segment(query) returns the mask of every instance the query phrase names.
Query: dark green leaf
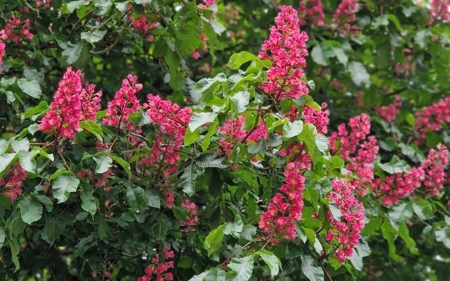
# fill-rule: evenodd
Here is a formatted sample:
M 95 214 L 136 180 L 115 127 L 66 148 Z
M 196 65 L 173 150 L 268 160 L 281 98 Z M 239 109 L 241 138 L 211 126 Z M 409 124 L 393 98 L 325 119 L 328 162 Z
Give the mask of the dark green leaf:
M 180 178 L 182 180 L 183 192 L 185 192 L 188 196 L 192 196 L 195 192 L 195 178 L 193 172 L 194 174 L 194 164 L 190 163 L 184 170 L 183 173 Z
M 93 189 L 83 188 L 81 194 L 81 201 L 82 199 L 81 207 L 84 211 L 88 212 L 92 217 L 93 218 L 97 210 L 98 205 L 98 201 L 93 195 Z
M 19 207 L 21 211 L 21 215 L 22 219 L 25 223 L 30 224 L 34 222 L 39 220 L 42 216 L 42 213 L 43 209 L 42 205 L 36 198 L 29 196 L 23 198 L 22 199 L 19 203 Z
M 128 186 L 127 189 L 126 195 L 127 201 L 131 208 L 135 210 L 135 211 L 139 211 L 148 209 L 147 197 L 145 193 L 144 189 L 138 186 Z
M 83 48 L 83 44 L 82 41 L 77 42 L 79 43 L 73 44 L 69 42 L 66 45 L 63 52 L 62 53 L 62 58 L 66 63 L 68 65 L 72 64 L 76 62 L 80 56 Z

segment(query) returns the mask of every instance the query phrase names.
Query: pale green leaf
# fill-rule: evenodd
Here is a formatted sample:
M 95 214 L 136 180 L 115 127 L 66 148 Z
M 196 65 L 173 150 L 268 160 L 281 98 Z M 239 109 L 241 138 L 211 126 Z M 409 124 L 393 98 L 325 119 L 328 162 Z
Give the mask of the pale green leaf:
M 78 186 L 80 182 L 79 179 L 74 176 L 68 175 L 62 174 L 64 175 L 61 175 L 53 182 L 52 189 L 54 193 L 54 198 L 58 200 L 58 204 L 61 203 L 66 202 L 69 198 L 70 193 L 77 191 Z
M 303 254 L 302 256 L 301 254 L 301 269 L 305 276 L 311 281 L 324 281 L 324 273 L 321 267 L 315 265 L 315 261 L 311 256 Z
M 249 280 L 252 276 L 253 269 L 254 265 L 254 256 L 253 255 L 249 256 L 240 258 L 233 258 L 228 266 L 229 268 L 233 270 L 232 274 L 227 275 L 226 280 L 229 281 L 245 281 Z
M 223 229 L 223 225 L 220 225 L 220 226 L 210 232 L 206 238 L 204 242 L 204 247 L 208 252 L 208 256 L 209 256 L 220 249 L 222 245 L 222 241 L 224 236 Z
M 32 80 L 24 78 L 21 78 L 17 80 L 17 83 L 19 87 L 23 92 L 31 97 L 38 99 L 41 97 L 42 93 L 42 92 L 41 88 L 39 84 L 36 80 Z

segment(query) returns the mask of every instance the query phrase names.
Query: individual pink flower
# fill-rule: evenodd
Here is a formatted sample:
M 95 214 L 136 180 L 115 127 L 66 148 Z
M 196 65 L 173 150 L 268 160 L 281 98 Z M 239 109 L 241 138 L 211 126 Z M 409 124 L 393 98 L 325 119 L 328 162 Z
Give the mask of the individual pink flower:
M 105 116 L 102 121 L 104 125 L 112 126 L 118 129 L 127 130 L 134 130 L 136 126 L 132 124 L 130 120 L 130 115 L 138 112 L 140 107 L 139 102 L 136 95 L 138 91 L 142 89 L 142 84 L 135 83 L 137 80 L 136 76 L 130 74 L 127 78 L 123 80 L 122 85 L 118 92 L 115 95 L 113 100 L 109 101 Z
M 260 86 L 262 90 L 276 100 L 295 99 L 308 94 L 309 90 L 304 80 L 304 73 L 303 69 L 307 66 L 305 58 L 308 54 L 306 43 L 308 37 L 305 32 L 300 32 L 297 11 L 290 6 L 283 6 L 275 21 L 275 25 L 271 29 L 269 40 L 264 41 L 259 57 L 262 59 L 267 59 L 272 62 L 272 66 L 267 72 L 267 78 L 268 82 L 264 83 Z
M 361 236 L 361 232 L 364 227 L 364 221 L 365 217 L 364 212 L 365 210 L 363 205 L 354 195 L 355 188 L 348 179 L 336 179 L 331 181 L 333 191 L 325 197 L 340 211 L 340 216 L 336 216 L 331 210 L 328 211 L 327 216 L 330 226 L 325 238 L 332 246 L 334 250 L 336 258 L 342 263 L 345 263 L 346 259 L 352 257 L 354 249 L 359 242 Z

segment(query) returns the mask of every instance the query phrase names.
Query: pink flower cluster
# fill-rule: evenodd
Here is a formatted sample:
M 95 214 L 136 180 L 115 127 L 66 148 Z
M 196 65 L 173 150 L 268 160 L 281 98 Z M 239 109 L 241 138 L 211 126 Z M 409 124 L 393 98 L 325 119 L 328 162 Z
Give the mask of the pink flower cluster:
M 410 172 L 400 173 L 394 174 L 396 175 L 386 176 L 384 179 L 378 178 L 375 179 L 372 185 L 372 189 L 375 194 L 381 199 L 381 203 L 386 206 L 390 206 L 396 204 L 402 198 L 411 194 L 418 188 L 421 186 L 421 182 L 424 180 L 425 176 L 424 170 L 419 167 L 413 167 Z
M 267 129 L 265 125 L 265 122 L 260 122 L 256 127 L 256 129 L 250 134 L 246 140 L 246 143 L 248 143 L 251 141 L 256 143 L 257 142 L 261 139 L 265 140 L 268 138 L 268 134 Z
M 295 142 L 291 144 L 286 148 L 280 149 L 279 154 L 279 155 L 283 157 L 287 157 L 287 161 L 290 162 L 294 162 L 299 163 L 299 168 L 305 170 L 310 170 L 311 168 L 311 162 L 312 160 L 305 148 L 305 144 L 300 142 Z
M 50 9 L 51 7 L 51 0 L 44 0 L 46 1 L 40 0 L 36 0 L 36 4 L 37 8 L 39 8 L 43 6 L 43 4 L 45 9 Z
M 448 0 L 431 0 L 430 3 L 430 15 L 431 19 L 435 21 L 440 20 L 445 22 L 449 22 L 450 20 L 450 1 Z
M 345 263 L 345 260 L 353 255 L 353 250 L 359 242 L 361 235 L 361 231 L 364 227 L 365 211 L 363 204 L 359 202 L 353 194 L 355 187 L 347 179 L 337 179 L 331 181 L 333 190 L 330 194 L 326 196 L 335 207 L 340 210 L 340 216 L 333 216 L 332 210 L 328 211 L 327 216 L 330 223 L 330 228 L 324 238 L 330 243 L 336 245 L 335 250 L 336 257 L 341 263 Z
M 389 105 L 385 106 L 378 106 L 374 108 L 375 112 L 381 117 L 388 122 L 391 122 L 395 120 L 399 112 L 400 112 L 399 107 L 401 107 L 402 103 L 401 96 L 396 96 L 394 102 Z
M 443 125 L 450 122 L 450 96 L 429 106 L 422 110 L 415 113 L 415 127 L 416 133 L 417 143 L 421 143 L 425 140 L 427 132 L 433 131 L 437 131 L 441 130 Z
M 327 103 L 323 103 L 322 106 L 322 110 L 317 110 L 312 107 L 306 104 L 303 110 L 304 119 L 305 117 L 304 122 L 307 123 L 314 125 L 316 128 L 318 133 L 322 134 L 326 134 L 328 132 L 329 114 L 329 110 L 323 110 L 327 107 Z
M 181 225 L 195 226 L 198 222 L 197 209 L 196 205 L 188 199 L 186 199 L 181 205 L 188 213 L 187 217 L 185 222 L 181 222 Z
M 105 116 L 102 121 L 104 125 L 112 126 L 124 130 L 128 130 L 130 131 L 135 129 L 135 125 L 131 123 L 130 119 L 130 115 L 138 112 L 140 107 L 139 102 L 136 95 L 138 91 L 142 89 L 142 84 L 136 83 L 137 79 L 136 76 L 130 74 L 126 79 L 123 79 L 122 85 L 118 92 L 115 95 L 113 100 L 109 101 Z
M 218 131 L 224 136 L 219 142 L 220 146 L 224 149 L 227 156 L 230 155 L 237 142 L 241 141 L 246 135 L 248 133 L 244 130 L 242 128 L 244 121 L 245 117 L 246 116 L 242 115 L 236 119 L 227 119 L 223 125 L 219 127 Z
M 296 222 L 301 219 L 303 204 L 303 196 L 302 192 L 305 187 L 305 179 L 301 173 L 301 164 L 298 162 L 291 162 L 287 164 L 284 174 L 285 178 L 285 183 L 280 187 L 280 192 L 275 195 L 270 203 L 269 203 L 267 211 L 262 214 L 258 225 L 260 229 L 276 237 L 295 238 L 296 234 L 295 229 Z
M 336 26 L 335 28 L 343 35 L 345 36 L 351 33 L 355 34 L 358 30 L 356 25 L 353 24 L 356 22 L 356 13 L 358 9 L 358 0 L 343 0 L 339 5 L 333 17 L 333 22 Z
M 416 61 L 413 61 L 411 64 L 412 56 L 408 53 L 411 53 L 411 49 L 405 48 L 404 47 L 403 51 L 405 54 L 405 60 L 407 60 L 403 63 L 398 62 L 396 63 L 395 64 L 395 71 L 397 75 L 402 75 L 409 76 L 411 71 L 414 71 L 416 67 Z
M 26 20 L 22 22 L 19 18 L 12 16 L 11 16 L 6 24 L 4 28 L 6 34 L 8 38 L 12 40 L 13 42 L 18 43 L 21 38 L 23 37 L 28 39 L 32 39 L 33 38 L 33 34 L 29 31 L 30 25 L 30 19 L 26 19 Z
M 131 15 L 130 20 L 136 30 L 146 34 L 146 40 L 152 42 L 154 39 L 153 35 L 149 34 L 148 35 L 148 31 L 159 26 L 161 24 L 158 22 L 152 22 L 144 15 L 140 15 L 137 20 L 136 18 L 132 17 Z
M 71 67 L 68 67 L 66 72 L 63 77 L 63 79 L 59 82 L 59 86 L 54 96 L 54 100 L 50 106 L 50 109 L 43 118 L 39 128 L 41 131 L 55 134 L 55 135 L 70 139 L 74 139 L 75 135 L 79 128 L 79 122 L 81 118 L 81 102 L 80 95 L 82 88 L 82 74 L 80 70 L 74 72 Z
M 172 272 L 168 272 L 169 269 L 174 268 L 174 263 L 172 259 L 174 258 L 174 252 L 169 250 L 166 246 L 164 246 L 162 255 L 164 256 L 163 260 L 160 259 L 160 255 L 158 253 L 152 260 L 153 264 L 146 267 L 145 271 L 145 275 L 137 278 L 137 281 L 161 281 L 174 280 Z
M 27 179 L 27 172 L 17 163 L 10 167 L 7 172 L 4 176 L 0 178 L 0 195 L 7 197 L 9 200 L 14 201 L 22 194 L 21 186 L 23 181 Z
M 345 124 L 339 124 L 337 132 L 332 132 L 329 139 L 331 152 L 338 154 L 347 162 L 346 168 L 351 172 L 355 173 L 359 177 L 359 181 L 361 185 L 361 189 L 357 188 L 357 192 L 361 195 L 365 195 L 367 191 L 364 188 L 364 184 L 370 184 L 373 180 L 374 176 L 373 171 L 373 163 L 380 147 L 377 144 L 377 139 L 373 136 L 369 136 L 371 126 L 368 114 L 362 114 L 349 119 L 349 126 L 352 132 L 348 132 Z
M 262 90 L 276 100 L 295 99 L 308 94 L 309 90 L 306 84 L 303 80 L 304 76 L 303 68 L 307 67 L 305 58 L 308 54 L 306 43 L 308 37 L 306 33 L 300 31 L 297 11 L 291 7 L 284 5 L 275 20 L 275 26 L 271 27 L 270 38 L 263 43 L 261 51 L 258 58 L 271 60 L 272 64 L 271 68 L 268 70 L 267 75 L 268 82 L 261 85 Z
M 203 0 L 203 3 L 198 4 L 198 7 L 204 9 L 209 7 L 215 4 L 216 4 L 216 0 Z
M 79 127 L 79 122 L 85 120 L 95 120 L 95 115 L 100 107 L 101 92 L 94 93 L 94 85 L 88 85 L 87 89 L 83 89 L 82 84 L 82 74 L 80 70 L 74 72 L 70 66 L 67 69 L 67 70 L 59 84 L 59 86 L 54 96 L 54 100 L 50 106 L 50 109 L 43 118 L 39 128 L 42 132 L 52 133 L 58 137 L 63 137 L 69 139 L 74 139 Z
M 420 167 L 424 170 L 425 176 L 423 183 L 425 187 L 426 193 L 431 195 L 438 196 L 445 182 L 445 167 L 448 163 L 448 159 L 449 153 L 448 149 L 444 145 L 440 144 L 437 146 L 437 150 L 431 149 L 426 159 L 422 163 Z
M 3 57 L 5 56 L 6 52 L 6 45 L 3 41 L 7 39 L 7 36 L 5 32 L 5 30 L 0 30 L 0 67 L 3 63 Z M 1 74 L 1 69 L 0 72 Z
M 300 0 L 298 14 L 299 12 L 299 22 L 300 26 L 301 26 L 309 24 L 315 26 L 323 26 L 325 17 L 323 10 L 323 5 L 321 0 Z

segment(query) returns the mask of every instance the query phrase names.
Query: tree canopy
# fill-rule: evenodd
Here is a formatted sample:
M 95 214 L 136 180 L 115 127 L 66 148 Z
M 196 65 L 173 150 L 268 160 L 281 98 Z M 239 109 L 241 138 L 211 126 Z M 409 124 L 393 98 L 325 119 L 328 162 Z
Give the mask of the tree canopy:
M 448 166 L 450 135 L 450 1 L 330 0 L 255 0 L 249 1 L 201 0 L 58 0 L 16 1 L 0 0 L 0 274 L 2 280 L 187 280 L 191 281 L 304 280 L 447 280 L 450 257 L 450 182 Z

